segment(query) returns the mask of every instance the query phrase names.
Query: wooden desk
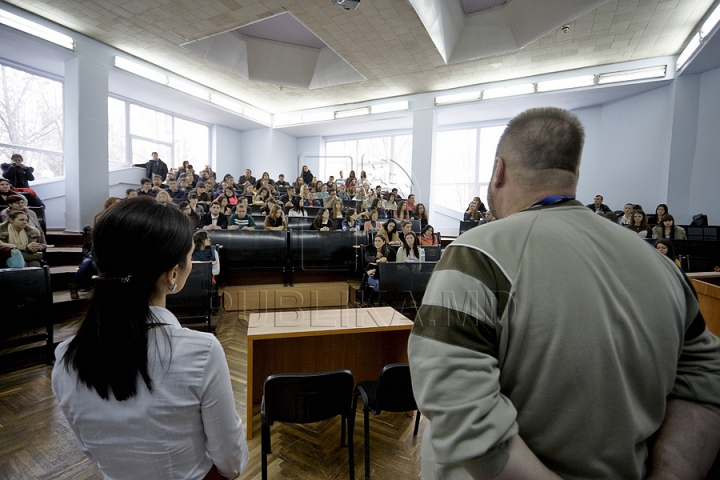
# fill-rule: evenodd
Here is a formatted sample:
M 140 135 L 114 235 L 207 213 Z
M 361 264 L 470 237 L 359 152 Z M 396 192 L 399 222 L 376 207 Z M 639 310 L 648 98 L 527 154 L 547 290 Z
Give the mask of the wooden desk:
M 383 366 L 389 363 L 407 363 L 407 342 L 413 322 L 390 307 L 381 308 L 281 311 L 252 314 L 249 320 L 247 339 L 247 403 L 246 434 L 248 439 L 253 438 L 252 411 L 253 403 L 261 403 L 264 381 L 269 375 L 281 373 L 307 373 L 343 369 L 352 371 L 355 382 L 377 379 Z
M 688 275 L 697 293 L 700 310 L 705 320 L 708 330 L 717 336 L 720 336 L 720 274 L 713 272 L 697 272 Z

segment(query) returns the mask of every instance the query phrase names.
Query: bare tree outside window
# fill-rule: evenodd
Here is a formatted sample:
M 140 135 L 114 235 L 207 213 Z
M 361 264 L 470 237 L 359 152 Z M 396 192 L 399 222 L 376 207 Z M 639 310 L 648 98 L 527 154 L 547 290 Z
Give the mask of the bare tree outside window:
M 35 181 L 55 178 L 64 176 L 64 162 L 62 149 L 63 127 L 63 87 L 61 82 L 36 75 L 4 65 L 0 65 L 0 152 L 0 162 L 9 162 L 11 154 L 18 153 L 22 155 L 26 164 L 34 168 Z

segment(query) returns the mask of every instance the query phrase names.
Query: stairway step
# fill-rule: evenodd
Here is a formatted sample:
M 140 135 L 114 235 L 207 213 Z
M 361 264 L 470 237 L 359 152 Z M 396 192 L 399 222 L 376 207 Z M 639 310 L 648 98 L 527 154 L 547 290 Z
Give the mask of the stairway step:
M 58 246 L 82 246 L 84 242 L 83 236 L 81 233 L 73 232 L 68 232 L 61 230 L 48 230 L 46 233 L 46 237 L 48 244 L 52 244 Z
M 51 267 L 55 267 L 71 265 L 78 265 L 83 261 L 82 247 L 64 246 L 54 246 L 52 247 L 48 247 L 44 254 L 43 258 Z

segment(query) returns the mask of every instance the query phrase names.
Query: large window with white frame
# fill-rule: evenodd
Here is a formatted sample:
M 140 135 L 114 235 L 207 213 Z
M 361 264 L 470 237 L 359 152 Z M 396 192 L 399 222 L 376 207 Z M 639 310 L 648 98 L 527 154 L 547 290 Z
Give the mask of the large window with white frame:
M 210 129 L 208 125 L 114 97 L 109 97 L 108 102 L 109 121 L 108 131 L 109 153 L 109 169 L 113 170 L 147 162 L 151 157 L 151 152 L 158 152 L 159 157 L 172 169 L 181 166 L 187 159 L 198 171 L 210 162 Z
M 390 188 L 398 188 L 402 196 L 406 197 L 412 190 L 412 135 L 408 133 L 326 141 L 326 156 L 321 163 L 321 173 L 323 181 L 331 175 L 337 178 L 341 170 L 346 178 L 351 170 L 355 171 L 357 179 L 361 177 L 361 172 L 365 171 L 368 181 L 373 187 L 379 185 Z
M 435 156 L 436 167 L 433 182 L 435 204 L 459 212 L 464 212 L 473 198 L 478 196 L 486 203 L 488 187 L 494 163 L 495 153 L 500 137 L 505 129 L 505 125 L 495 125 L 442 131 L 437 133 Z
M 9 163 L 12 155 L 17 153 L 23 156 L 24 164 L 33 167 L 35 181 L 48 180 L 64 176 L 63 137 L 63 85 L 61 81 L 29 72 L 0 63 L 0 163 Z

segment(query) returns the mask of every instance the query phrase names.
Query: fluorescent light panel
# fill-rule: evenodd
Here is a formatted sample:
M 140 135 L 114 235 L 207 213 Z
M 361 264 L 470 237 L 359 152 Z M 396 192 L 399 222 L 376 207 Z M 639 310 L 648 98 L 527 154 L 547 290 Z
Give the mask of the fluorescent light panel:
M 0 23 L 50 42 L 73 51 L 75 50 L 75 40 L 71 37 L 34 22 L 13 14 L 4 10 L 0 10 Z
M 703 40 L 708 34 L 710 34 L 720 19 L 720 5 L 718 5 L 711 14 L 708 18 L 703 24 L 700 30 L 700 35 Z
M 598 84 L 606 84 L 640 80 L 665 77 L 667 72 L 667 65 L 662 65 L 660 66 L 650 67 L 646 68 L 601 74 L 598 77 Z
M 676 65 L 676 69 L 678 70 L 685 64 L 700 45 L 700 34 L 696 33 L 692 38 L 688 44 L 679 56 Z
M 506 87 L 484 90 L 482 93 L 482 100 L 507 97 L 535 93 L 535 84 L 529 83 L 531 84 L 523 84 Z
M 399 102 L 390 103 L 384 104 L 374 105 L 370 107 L 371 114 L 377 114 L 391 112 L 407 110 L 409 107 L 409 101 L 401 101 Z
M 537 83 L 537 92 L 545 92 L 576 88 L 592 86 L 595 84 L 595 75 L 585 75 L 581 76 L 540 82 Z
M 210 93 L 206 90 L 194 84 L 174 78 L 169 78 L 168 85 L 172 88 L 201 99 L 206 101 L 210 101 Z
M 116 56 L 115 59 L 115 67 L 119 68 L 126 71 L 161 84 L 166 85 L 168 84 L 168 79 L 167 75 L 135 62 Z
M 458 103 L 474 101 L 480 100 L 482 91 L 473 91 L 475 92 L 470 92 L 455 94 L 439 96 L 435 97 L 435 105 L 442 105 Z
M 337 111 L 334 114 L 334 118 L 337 119 L 349 118 L 359 116 L 366 115 L 370 114 L 370 107 L 362 107 L 360 108 Z

